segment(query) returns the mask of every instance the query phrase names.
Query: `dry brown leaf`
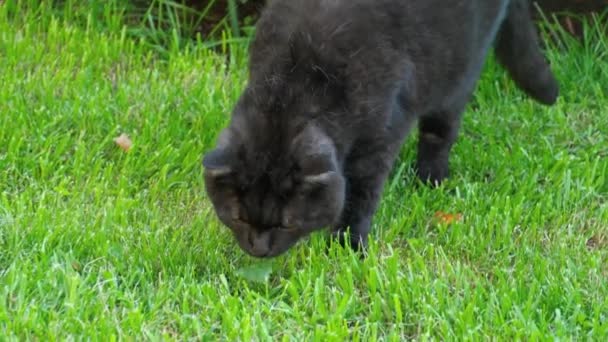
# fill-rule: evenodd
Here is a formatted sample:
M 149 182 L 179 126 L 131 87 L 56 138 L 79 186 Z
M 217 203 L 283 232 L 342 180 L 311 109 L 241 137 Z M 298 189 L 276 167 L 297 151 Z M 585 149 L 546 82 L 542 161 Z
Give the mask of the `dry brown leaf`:
M 131 149 L 132 145 L 132 141 L 130 139 L 127 135 L 123 133 L 118 137 L 114 139 L 114 142 L 122 149 L 126 152 L 127 152 Z
M 451 224 L 455 222 L 463 220 L 462 219 L 462 214 L 458 213 L 454 214 L 442 212 L 443 211 L 437 211 L 434 216 L 440 223 L 447 224 Z
M 79 262 L 75 261 L 72 261 L 71 265 L 73 270 L 77 272 L 80 272 L 82 270 L 82 266 Z

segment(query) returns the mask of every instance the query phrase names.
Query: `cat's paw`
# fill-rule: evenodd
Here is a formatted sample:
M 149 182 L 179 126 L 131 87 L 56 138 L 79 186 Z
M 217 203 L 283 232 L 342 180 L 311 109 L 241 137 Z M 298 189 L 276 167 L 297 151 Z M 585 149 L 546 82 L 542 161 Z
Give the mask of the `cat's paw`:
M 344 248 L 352 248 L 355 252 L 360 253 L 362 257 L 365 257 L 367 251 L 368 243 L 368 237 L 357 234 L 351 234 L 349 231 L 341 229 L 331 231 L 331 238 L 330 242 L 336 242 Z
M 418 160 L 415 168 L 417 176 L 422 182 L 431 186 L 439 186 L 444 180 L 448 178 L 449 174 L 449 169 L 447 161 L 427 160 Z

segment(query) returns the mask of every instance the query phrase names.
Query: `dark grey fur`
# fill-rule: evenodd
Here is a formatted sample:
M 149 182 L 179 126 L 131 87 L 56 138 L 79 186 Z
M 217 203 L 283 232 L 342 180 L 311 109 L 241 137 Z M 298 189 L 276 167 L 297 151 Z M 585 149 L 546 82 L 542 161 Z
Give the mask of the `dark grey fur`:
M 416 170 L 422 180 L 437 184 L 448 176 L 448 156 L 458 133 L 461 115 L 474 90 L 489 49 L 494 46 L 497 57 L 521 89 L 540 102 L 552 105 L 558 94 L 558 86 L 540 50 L 527 2 L 522 0 L 277 0 L 270 3 L 257 24 L 257 33 L 251 48 L 249 83 L 235 107 L 229 126 L 222 132 L 215 149 L 204 157 L 206 189 L 220 220 L 230 228 L 242 249 L 256 257 L 271 257 L 282 253 L 311 232 L 329 226 L 336 233 L 350 232 L 348 241 L 357 248 L 366 245 L 373 215 L 377 207 L 385 181 L 406 135 L 417 120 L 420 133 Z

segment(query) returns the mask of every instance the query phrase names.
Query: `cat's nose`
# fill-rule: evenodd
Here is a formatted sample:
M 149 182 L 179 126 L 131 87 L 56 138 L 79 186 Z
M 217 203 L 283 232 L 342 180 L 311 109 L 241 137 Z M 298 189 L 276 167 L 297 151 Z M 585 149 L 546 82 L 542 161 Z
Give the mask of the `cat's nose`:
M 251 248 L 250 247 L 250 252 L 253 256 L 258 257 L 263 257 L 269 254 L 271 248 L 270 244 L 271 240 L 270 236 L 270 232 L 266 231 L 262 232 L 254 232 L 250 232 L 249 240 Z

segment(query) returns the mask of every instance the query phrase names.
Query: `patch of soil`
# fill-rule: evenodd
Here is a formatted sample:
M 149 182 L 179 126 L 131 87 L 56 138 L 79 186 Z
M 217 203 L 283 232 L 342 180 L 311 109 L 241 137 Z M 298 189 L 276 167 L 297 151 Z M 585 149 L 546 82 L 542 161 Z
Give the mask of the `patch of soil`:
M 582 20 L 589 19 L 595 14 L 605 12 L 608 8 L 608 0 L 536 0 L 535 2 L 538 7 L 546 16 L 550 16 L 554 15 L 565 30 L 577 38 L 581 38 L 584 33 Z M 536 19 L 543 18 L 539 11 L 534 11 Z

